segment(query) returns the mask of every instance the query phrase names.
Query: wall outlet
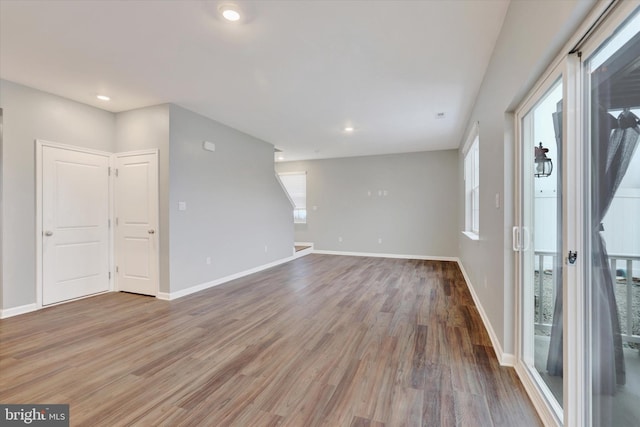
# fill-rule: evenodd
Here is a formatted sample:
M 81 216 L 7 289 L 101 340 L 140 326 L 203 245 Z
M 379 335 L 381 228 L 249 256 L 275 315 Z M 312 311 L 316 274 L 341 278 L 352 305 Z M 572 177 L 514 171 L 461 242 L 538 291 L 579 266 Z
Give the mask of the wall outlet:
M 267 253 L 268 251 L 268 247 L 266 244 L 264 247 L 264 252 Z
M 209 151 L 214 152 L 215 150 L 215 143 L 208 141 L 203 141 L 203 149 Z
M 179 201 L 178 204 L 178 210 L 181 211 L 185 211 L 187 210 L 187 206 L 185 201 Z
M 495 208 L 498 209 L 500 208 L 500 193 L 496 193 L 495 196 Z
M 206 257 L 206 264 L 209 265 L 211 264 L 211 257 Z
M 338 238 L 338 242 L 341 242 L 339 243 L 343 242 L 343 240 L 342 236 L 339 236 Z
M 382 238 L 378 238 L 378 243 L 381 244 L 382 244 Z

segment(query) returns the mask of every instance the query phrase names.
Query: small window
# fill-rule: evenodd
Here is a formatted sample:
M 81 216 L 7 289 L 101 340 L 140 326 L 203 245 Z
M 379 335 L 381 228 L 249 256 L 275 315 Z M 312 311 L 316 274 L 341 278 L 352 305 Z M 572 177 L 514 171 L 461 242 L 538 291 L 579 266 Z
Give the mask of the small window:
M 465 234 L 473 239 L 479 238 L 479 137 L 477 129 L 470 140 L 472 141 L 467 150 L 464 159 L 465 204 Z
M 292 172 L 290 173 L 280 173 L 278 175 L 294 207 L 293 214 L 294 223 L 307 223 L 306 196 L 306 172 Z

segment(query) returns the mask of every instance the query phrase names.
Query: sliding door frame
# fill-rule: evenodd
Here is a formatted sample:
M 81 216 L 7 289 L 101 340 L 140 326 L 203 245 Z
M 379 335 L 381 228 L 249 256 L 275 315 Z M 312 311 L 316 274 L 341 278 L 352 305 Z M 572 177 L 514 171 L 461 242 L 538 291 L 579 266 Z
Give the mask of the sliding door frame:
M 565 413 L 565 426 L 593 426 L 592 362 L 590 357 L 592 349 L 591 292 L 591 280 L 589 260 L 590 252 L 589 230 L 591 206 L 591 170 L 590 113 L 590 90 L 584 62 L 591 57 L 640 6 L 640 0 L 632 1 L 618 1 L 607 15 L 592 32 L 578 45 L 573 49 L 574 53 L 568 56 L 567 61 L 572 82 L 568 99 L 571 104 L 567 140 L 571 146 L 574 158 L 569 167 L 566 185 L 572 189 L 571 199 L 567 200 L 567 216 L 569 220 L 565 225 L 577 251 L 585 255 L 579 256 L 574 268 L 567 269 L 567 283 L 571 284 L 566 291 L 566 297 L 582 304 L 572 304 L 572 309 L 568 313 L 568 324 L 570 328 L 565 339 L 565 366 L 568 366 L 568 385 L 574 385 L 569 392 L 565 390 L 565 399 L 568 403 Z M 566 356 L 575 366 L 567 365 Z
M 590 319 L 590 290 L 588 286 L 588 255 L 587 213 L 590 208 L 590 146 L 587 140 L 590 123 L 588 115 L 588 92 L 582 61 L 589 58 L 640 5 L 639 0 L 600 2 L 574 37 L 575 42 L 562 51 L 518 107 L 515 116 L 516 142 L 514 161 L 515 166 L 514 233 L 516 300 L 516 370 L 545 425 L 553 425 L 575 427 L 592 427 L 592 399 Z M 521 287 L 522 263 L 521 249 L 522 245 L 522 190 L 523 182 L 521 162 L 533 154 L 522 151 L 522 119 L 557 80 L 559 75 L 563 75 L 563 183 L 562 187 L 563 233 L 562 261 L 563 265 L 563 412 L 556 411 L 535 381 L 532 374 L 523 361 L 522 291 Z M 567 262 L 568 250 L 578 252 L 578 257 L 574 265 Z
M 583 166 L 588 153 L 585 152 L 583 114 L 583 94 L 582 65 L 580 55 L 572 54 L 565 59 L 566 72 L 564 92 L 566 110 L 563 116 L 563 167 L 564 171 L 563 188 L 563 222 L 564 242 L 562 255 L 563 269 L 563 363 L 564 385 L 563 395 L 564 409 L 564 426 L 589 426 L 587 414 L 591 397 L 591 383 L 587 367 L 588 363 L 587 350 L 590 346 L 585 321 L 588 293 L 584 276 L 587 256 L 584 239 L 585 185 Z M 578 256 L 574 264 L 568 263 L 567 256 L 569 251 L 577 252 Z
M 566 111 L 567 81 L 567 67 L 566 62 L 563 58 L 554 62 L 539 82 L 516 110 L 515 117 L 516 144 L 514 152 L 515 178 L 514 182 L 515 194 L 513 241 L 515 271 L 516 295 L 516 370 L 545 425 L 562 425 L 563 410 L 549 390 L 540 386 L 542 380 L 538 373 L 530 369 L 526 360 L 526 353 L 527 339 L 524 335 L 525 326 L 524 319 L 526 315 L 528 301 L 525 301 L 523 287 L 526 261 L 524 251 L 532 242 L 532 232 L 526 228 L 526 221 L 524 207 L 524 197 L 530 194 L 523 187 L 530 182 L 524 178 L 524 173 L 532 172 L 532 167 L 525 167 L 524 162 L 529 161 L 533 165 L 533 152 L 532 147 L 524 147 L 524 132 L 528 130 L 523 125 L 523 120 L 527 114 L 533 110 L 539 102 L 560 79 L 563 86 L 563 111 Z M 567 140 L 567 114 L 563 112 L 563 141 Z M 561 170 L 565 174 L 567 143 L 562 143 L 563 163 Z M 566 210 L 563 202 L 563 231 L 565 226 Z M 563 246 L 560 250 L 564 253 L 566 242 L 566 234 L 564 230 Z M 563 394 L 567 392 L 566 378 L 563 378 Z M 563 352 L 563 363 L 566 367 L 566 347 Z M 563 176 L 563 195 L 565 190 L 566 177 Z M 563 331 L 569 326 L 564 322 Z M 563 323 L 567 318 L 563 311 Z

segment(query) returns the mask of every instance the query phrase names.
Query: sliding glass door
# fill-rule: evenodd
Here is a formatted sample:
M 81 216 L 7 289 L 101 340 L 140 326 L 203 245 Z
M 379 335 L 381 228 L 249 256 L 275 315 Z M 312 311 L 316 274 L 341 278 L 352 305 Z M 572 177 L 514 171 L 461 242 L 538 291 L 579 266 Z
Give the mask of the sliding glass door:
M 587 322 L 588 326 L 591 394 L 590 417 L 594 426 L 636 426 L 640 424 L 640 152 L 637 148 L 640 140 L 640 13 L 635 12 L 584 60 L 586 126 L 588 163 L 583 166 L 587 172 L 585 233 L 588 255 L 585 270 L 588 299 Z
M 546 84 L 539 89 L 521 111 L 519 120 L 521 141 L 519 158 L 520 178 L 520 227 L 514 229 L 514 246 L 519 256 L 521 331 L 521 359 L 532 381 L 559 418 L 562 414 L 563 379 L 562 360 L 563 335 L 562 326 L 562 260 L 561 253 L 563 245 L 562 220 L 563 216 L 562 201 L 562 151 L 563 89 L 562 78 L 559 72 L 551 75 Z
M 544 423 L 572 426 L 621 427 L 640 425 L 640 148 L 640 13 L 637 2 L 619 2 L 593 32 L 587 35 L 573 52 L 550 71 L 516 113 L 517 143 L 517 198 L 513 244 L 516 256 L 518 300 L 518 340 L 517 369 L 527 389 L 538 397 L 536 401 L 545 407 Z

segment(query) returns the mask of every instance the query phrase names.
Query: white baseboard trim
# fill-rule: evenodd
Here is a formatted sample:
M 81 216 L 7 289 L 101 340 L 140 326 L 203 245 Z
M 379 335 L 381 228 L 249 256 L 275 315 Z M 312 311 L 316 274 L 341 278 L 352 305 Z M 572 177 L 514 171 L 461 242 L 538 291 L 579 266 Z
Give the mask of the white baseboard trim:
M 174 300 L 200 291 L 223 284 L 224 283 L 240 278 L 277 266 L 293 260 L 297 257 L 291 256 L 286 258 L 285 258 L 247 270 L 227 276 L 208 282 L 192 286 L 191 287 L 174 292 L 169 293 L 159 292 L 157 296 L 158 299 L 167 300 Z
M 514 366 L 517 374 L 544 425 L 548 427 L 558 427 L 562 426 L 562 422 L 557 417 L 553 410 L 544 399 L 543 394 L 536 385 L 535 382 L 525 367 L 521 362 L 517 362 Z
M 24 314 L 35 311 L 40 309 L 36 303 L 32 303 L 34 304 L 29 304 L 21 306 L 5 309 L 0 310 L 0 319 L 2 319 Z
M 502 358 L 501 365 L 504 366 L 514 367 L 516 365 L 517 361 L 515 354 L 502 352 Z
M 501 366 L 507 366 L 514 367 L 516 363 L 516 358 L 514 354 L 504 352 L 493 328 L 484 309 L 466 272 L 463 265 L 459 259 L 457 259 L 458 265 L 463 275 L 468 288 L 485 327 L 488 333 L 498 360 Z
M 316 250 L 314 249 L 312 253 L 317 254 L 332 255 L 347 256 L 370 257 L 384 258 L 407 259 L 425 260 L 442 261 L 458 261 L 458 257 L 446 257 L 438 256 L 418 255 L 395 254 L 381 253 L 357 252 L 334 251 L 328 250 Z

